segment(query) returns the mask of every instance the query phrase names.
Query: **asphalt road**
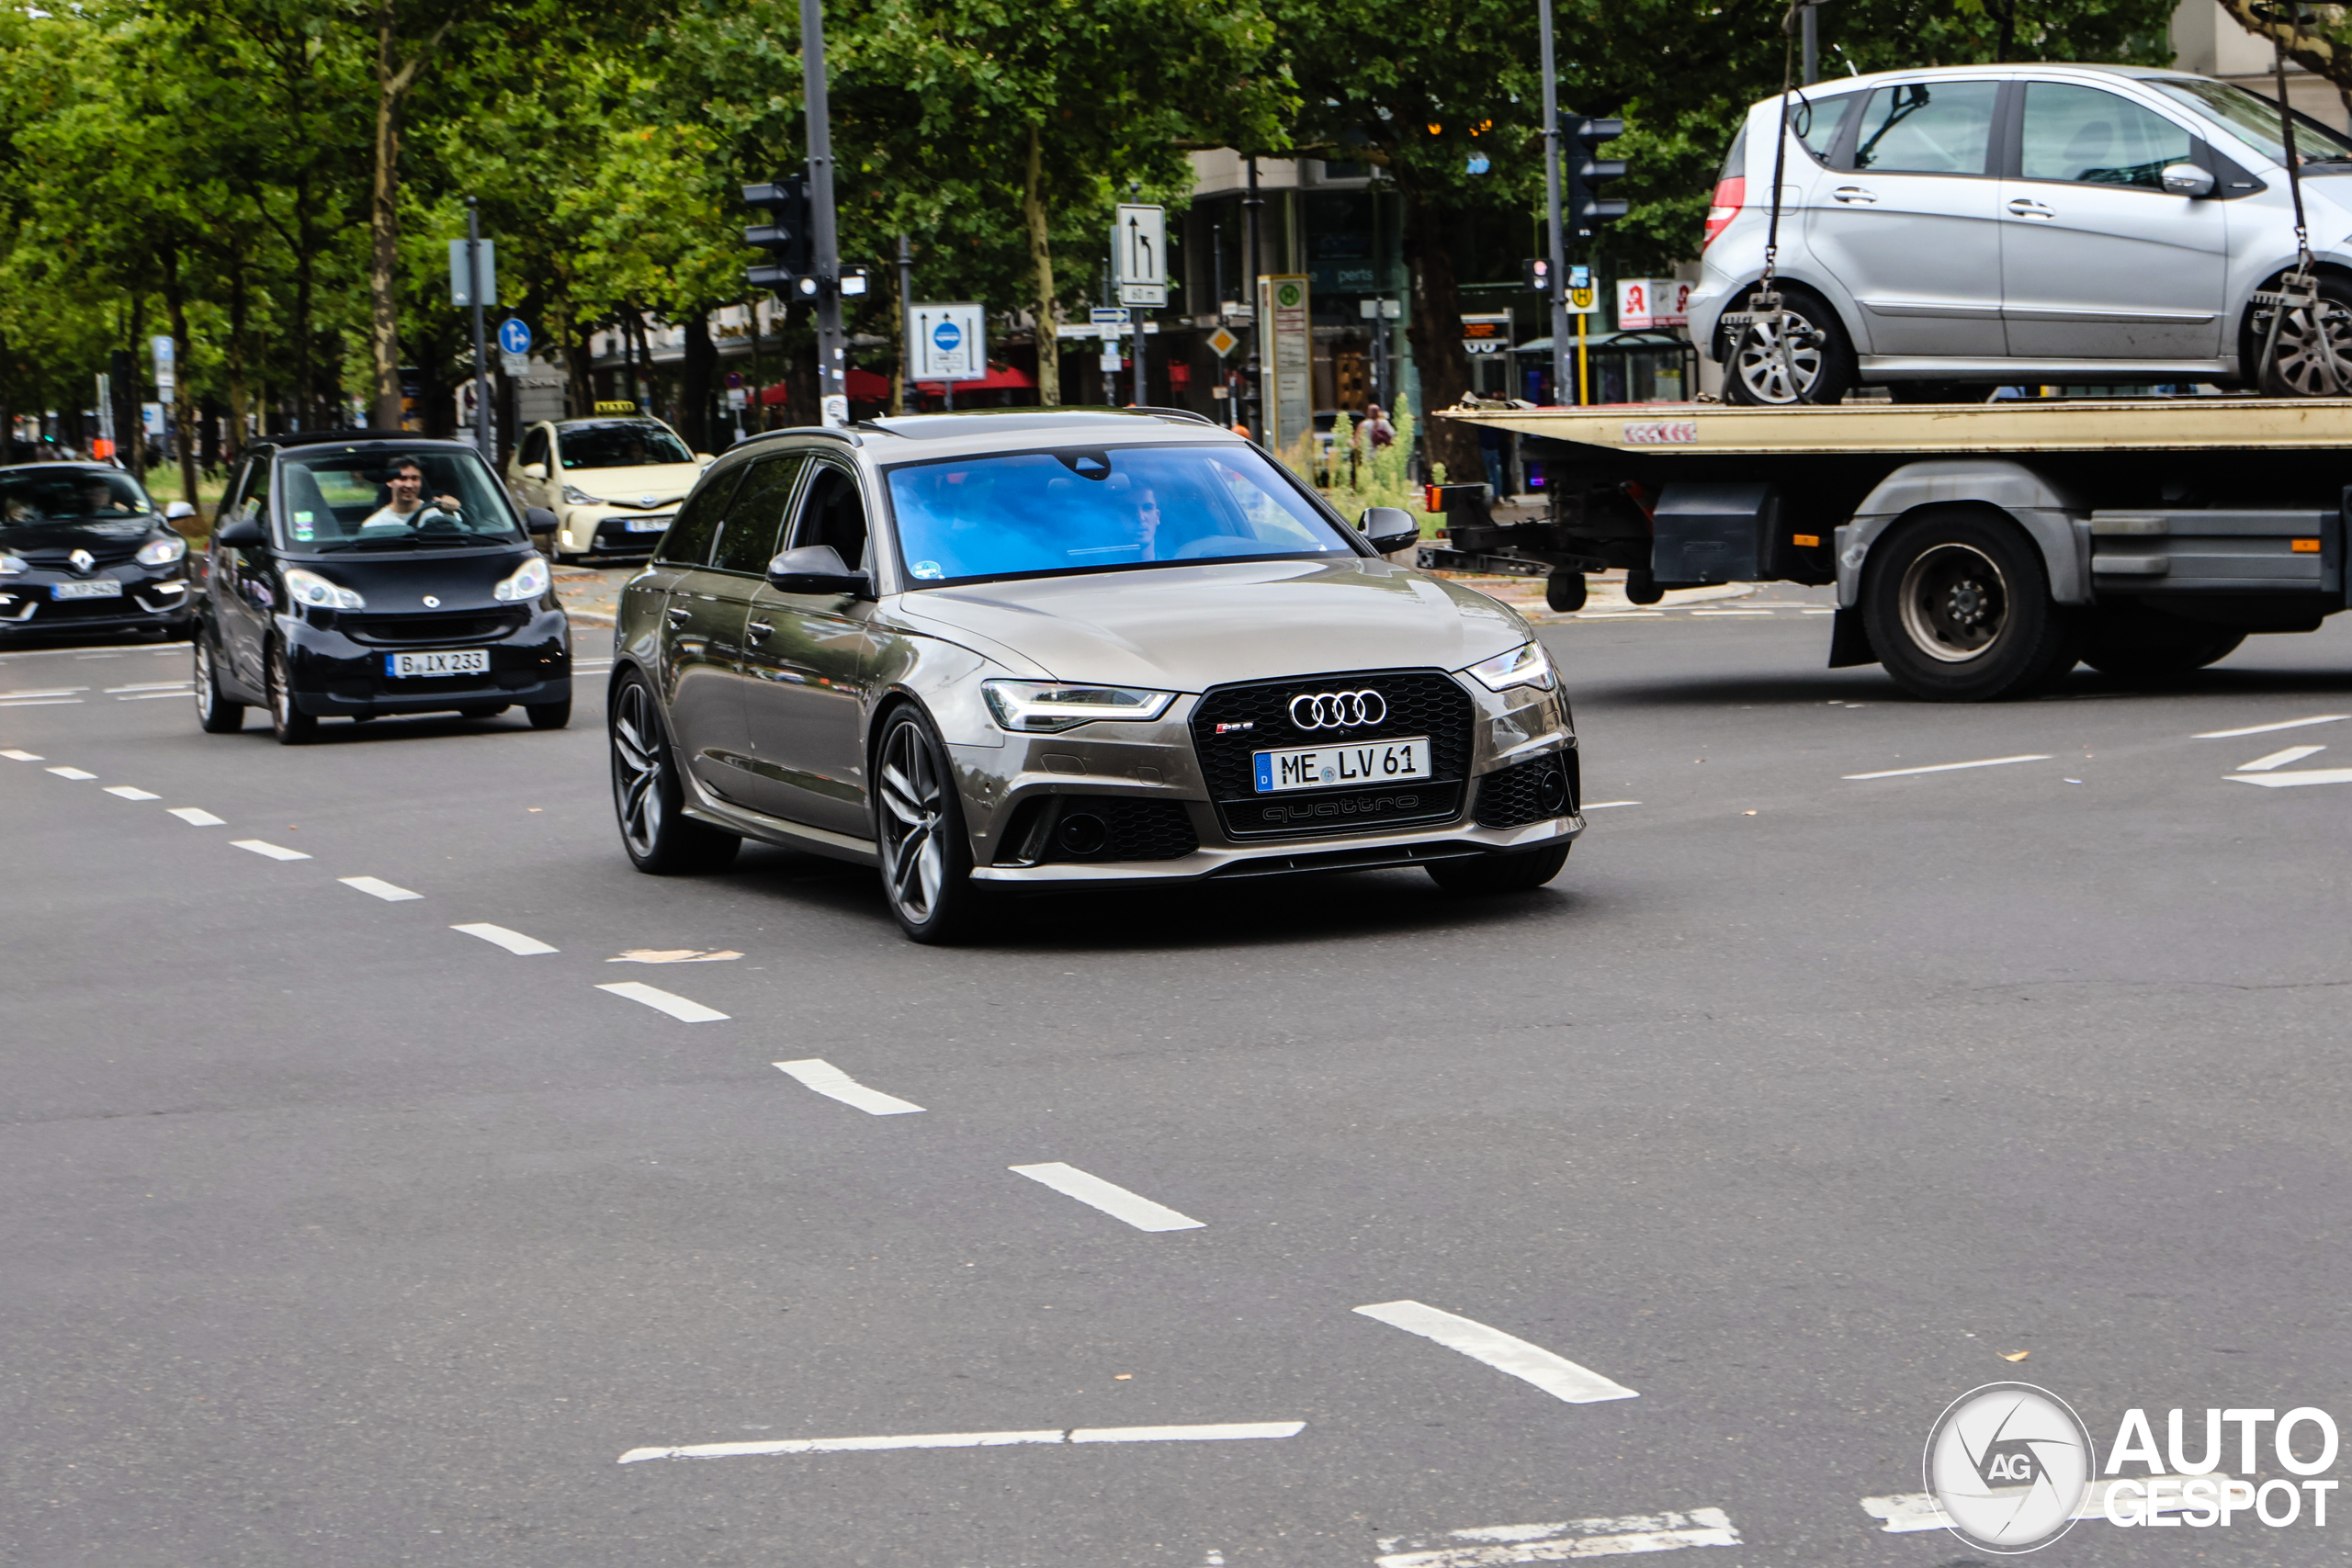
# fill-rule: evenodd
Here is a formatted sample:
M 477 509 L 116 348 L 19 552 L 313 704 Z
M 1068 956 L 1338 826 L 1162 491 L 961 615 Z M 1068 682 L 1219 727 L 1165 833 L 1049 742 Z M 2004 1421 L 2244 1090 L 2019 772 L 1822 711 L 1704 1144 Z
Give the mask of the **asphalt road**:
M 2328 747 L 2270 774 L 2352 764 L 2352 718 L 2220 739 L 2198 735 L 2352 712 L 2352 627 L 2258 639 L 2183 691 L 2130 692 L 2083 671 L 2047 701 L 1970 708 L 1909 703 L 1875 671 L 1824 671 L 1826 623 L 1779 591 L 1781 608 L 1548 626 L 1578 707 L 1588 799 L 1605 803 L 1560 880 L 1535 896 L 1461 901 L 1409 873 L 1030 905 L 983 946 L 933 952 L 900 940 L 866 872 L 763 850 L 704 880 L 639 876 L 615 841 L 596 701 L 559 735 L 503 719 L 329 724 L 311 748 L 197 731 L 184 649 L 88 648 L 0 657 L 6 1127 L 0 1129 L 0 1561 L 48 1568 L 376 1564 L 1341 1568 L 1435 1544 L 1451 1564 L 1527 1560 L 1511 1538 L 1445 1532 L 1578 1520 L 1555 1555 L 1678 1546 L 1700 1563 L 1947 1565 L 1983 1559 L 1940 1530 L 1887 1531 L 1862 1502 L 1920 1492 L 1920 1447 L 1946 1403 L 1978 1383 L 2024 1378 L 2065 1396 L 2105 1450 L 2125 1408 L 2253 1407 L 2352 1412 L 2346 812 L 2352 784 L 2259 788 L 2228 775 L 2290 746 Z M 2092 1519 L 2039 1562 L 2337 1562 L 2350 1499 L 2329 1524 L 2126 1532 Z M 1552 1392 L 1359 1308 L 1417 1302 L 1564 1357 Z M 636 1450 L 964 1433 L 1029 1434 L 1021 1443 L 633 1460 Z M 1171 1211 L 1137 1225 L 1011 1168 L 1060 1164 Z M 634 982 L 726 1016 L 691 1023 L 601 987 Z M 481 922 L 558 950 L 524 954 L 454 928 Z M 920 1112 L 862 1098 L 800 1062 L 815 1059 Z M 1849 775 L 2020 756 L 2038 760 L 1869 779 Z

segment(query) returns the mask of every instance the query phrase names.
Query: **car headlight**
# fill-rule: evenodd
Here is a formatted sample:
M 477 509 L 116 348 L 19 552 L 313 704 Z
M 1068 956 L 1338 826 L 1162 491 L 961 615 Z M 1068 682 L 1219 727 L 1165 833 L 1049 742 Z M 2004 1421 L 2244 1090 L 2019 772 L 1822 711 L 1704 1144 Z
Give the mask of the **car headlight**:
M 608 504 L 605 500 L 586 492 L 567 482 L 561 489 L 561 497 L 566 503 L 579 505 L 598 505 Z
M 139 564 L 151 567 L 165 566 L 182 559 L 187 554 L 187 547 L 186 538 L 171 536 L 151 541 L 140 548 L 134 558 Z
M 1531 641 L 1516 649 L 1470 667 L 1466 672 L 1498 694 L 1523 685 L 1549 691 L 1557 684 L 1556 671 L 1544 649 L 1537 642 Z
M 28 564 L 24 559 L 0 552 L 0 576 L 12 576 L 20 574 L 29 570 Z
M 547 592 L 550 584 L 550 576 L 544 558 L 534 555 L 494 588 L 493 598 L 503 602 L 520 602 L 537 599 Z
M 289 568 L 283 574 L 288 592 L 296 602 L 306 606 L 323 609 L 358 610 L 365 608 L 365 599 L 358 592 L 337 585 L 321 575 L 302 569 Z
M 1055 733 L 1096 720 L 1150 720 L 1160 716 L 1177 694 L 1140 689 L 993 679 L 981 683 L 984 698 L 1001 727 L 1013 733 Z

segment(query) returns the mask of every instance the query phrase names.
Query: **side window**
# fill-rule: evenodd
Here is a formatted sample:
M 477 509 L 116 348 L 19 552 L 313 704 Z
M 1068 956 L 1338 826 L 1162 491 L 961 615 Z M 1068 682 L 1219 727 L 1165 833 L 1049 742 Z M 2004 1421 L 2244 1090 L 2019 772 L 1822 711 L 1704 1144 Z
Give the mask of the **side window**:
M 820 464 L 811 479 L 792 539 L 792 547 L 830 545 L 851 570 L 858 570 L 864 562 L 868 532 L 866 514 L 860 488 L 854 475 L 831 464 Z
M 2021 130 L 2020 174 L 2026 179 L 2124 186 L 2161 190 L 2164 167 L 2192 160 L 2193 137 L 2171 121 L 2111 93 L 2094 88 L 2051 83 L 2031 83 L 2027 87 Z
M 1807 96 L 1792 107 L 1792 130 L 1817 161 L 1827 162 L 1849 111 L 1861 95 L 1852 91 L 1826 96 Z
M 739 467 L 726 472 L 710 474 L 687 500 L 655 548 L 654 559 L 661 564 L 700 567 L 707 564 L 729 498 L 744 470 Z
M 548 460 L 548 434 L 545 426 L 535 426 L 527 434 L 522 445 L 519 459 L 520 465 L 545 464 Z
M 1857 140 L 1853 164 L 1859 172 L 1985 175 L 1998 91 L 1996 82 L 1939 82 L 1900 85 L 1874 89 L 1865 107 Z
M 772 558 L 779 552 L 786 515 L 797 479 L 809 459 L 804 455 L 787 453 L 755 461 L 729 507 L 713 564 L 715 569 L 753 576 L 763 576 Z
M 245 480 L 235 514 L 236 518 L 256 520 L 266 525 L 270 482 L 271 455 L 264 451 L 250 458 Z

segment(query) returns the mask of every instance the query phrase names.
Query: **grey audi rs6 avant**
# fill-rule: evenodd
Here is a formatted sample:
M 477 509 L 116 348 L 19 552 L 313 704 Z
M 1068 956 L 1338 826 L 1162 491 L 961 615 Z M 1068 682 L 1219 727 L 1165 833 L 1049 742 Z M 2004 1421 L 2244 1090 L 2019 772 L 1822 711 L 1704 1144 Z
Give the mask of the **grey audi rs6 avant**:
M 624 845 L 638 868 L 659 874 L 723 867 L 745 837 L 878 866 L 888 905 L 908 936 L 929 942 L 967 934 L 996 894 L 1418 864 L 1453 891 L 1532 889 L 1556 875 L 1580 829 L 1577 743 L 1556 670 L 1521 616 L 1494 600 L 1383 558 L 1415 543 L 1410 514 L 1375 507 L 1353 526 L 1255 445 L 1187 413 L 1036 411 L 910 417 L 765 434 L 736 446 L 705 474 L 621 600 L 608 721 L 616 807 Z

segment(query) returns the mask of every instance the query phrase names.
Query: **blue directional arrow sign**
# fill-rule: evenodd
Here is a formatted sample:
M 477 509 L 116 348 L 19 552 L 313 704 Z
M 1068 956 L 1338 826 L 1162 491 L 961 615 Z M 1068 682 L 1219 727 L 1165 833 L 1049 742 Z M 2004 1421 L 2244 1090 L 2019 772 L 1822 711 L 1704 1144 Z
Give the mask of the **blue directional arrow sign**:
M 519 356 L 527 353 L 533 342 L 533 335 L 527 324 L 519 318 L 507 318 L 498 328 L 498 344 L 503 352 Z

